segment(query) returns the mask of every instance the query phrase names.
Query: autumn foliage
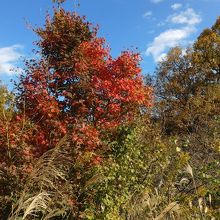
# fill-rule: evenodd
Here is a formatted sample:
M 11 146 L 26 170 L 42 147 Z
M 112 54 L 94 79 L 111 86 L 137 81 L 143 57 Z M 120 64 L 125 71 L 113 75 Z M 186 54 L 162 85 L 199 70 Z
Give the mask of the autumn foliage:
M 30 61 L 27 65 L 26 74 L 22 76 L 19 86 L 19 108 L 38 128 L 33 145 L 38 147 L 37 151 L 41 153 L 54 146 L 55 143 L 69 131 L 71 126 L 72 140 L 78 144 L 84 144 L 87 150 L 93 150 L 98 147 L 99 140 L 101 133 L 119 126 L 123 123 L 128 123 L 132 121 L 137 112 L 144 108 L 148 108 L 152 103 L 151 97 L 152 89 L 144 86 L 139 65 L 140 59 L 139 54 L 129 51 L 125 51 L 117 58 L 110 57 L 110 49 L 105 45 L 105 39 L 96 37 L 96 29 L 77 15 L 61 10 L 56 11 L 52 19 L 48 17 L 45 27 L 36 30 L 36 33 L 40 36 L 40 40 L 37 44 L 41 50 L 37 52 L 43 56 L 39 61 Z
M 172 220 L 193 219 L 218 219 L 219 195 L 219 183 L 220 97 L 219 76 L 220 19 L 218 19 L 212 28 L 203 31 L 192 47 L 185 51 L 179 47 L 172 48 L 164 59 L 157 65 L 155 77 L 144 78 L 140 65 L 140 54 L 129 50 L 124 51 L 117 57 L 112 57 L 110 48 L 104 38 L 98 37 L 98 29 L 74 12 L 67 12 L 59 6 L 64 0 L 54 0 L 58 5 L 58 9 L 54 9 L 53 15 L 47 15 L 44 27 L 33 29 L 40 39 L 36 43 L 35 59 L 30 59 L 25 62 L 25 68 L 15 86 L 16 93 L 10 93 L 5 87 L 0 85 L 0 218 L 10 220 L 25 219 L 91 219 L 121 220 L 162 219 Z

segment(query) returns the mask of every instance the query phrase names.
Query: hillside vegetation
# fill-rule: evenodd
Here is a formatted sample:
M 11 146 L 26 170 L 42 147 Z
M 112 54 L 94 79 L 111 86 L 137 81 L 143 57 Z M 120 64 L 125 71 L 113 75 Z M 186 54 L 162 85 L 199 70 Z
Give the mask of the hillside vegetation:
M 51 16 L 46 16 L 45 25 L 34 30 L 39 37 L 36 54 L 39 58 L 26 61 L 24 70 L 15 86 L 15 92 L 11 93 L 4 86 L 0 86 L 0 219 L 19 220 L 40 219 L 93 220 L 198 220 L 220 220 L 220 70 L 220 17 L 212 27 L 203 31 L 191 47 L 186 50 L 179 47 L 172 48 L 164 59 L 157 66 L 154 76 L 144 76 L 140 67 L 141 55 L 132 51 L 124 51 L 116 58 L 112 57 L 104 38 L 97 37 L 98 29 L 75 13 L 69 12 L 59 7 Z

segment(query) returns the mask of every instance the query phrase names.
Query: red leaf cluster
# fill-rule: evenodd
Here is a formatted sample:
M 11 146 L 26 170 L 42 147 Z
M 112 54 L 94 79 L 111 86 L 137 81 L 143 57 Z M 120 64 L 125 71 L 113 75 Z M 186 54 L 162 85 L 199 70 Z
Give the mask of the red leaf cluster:
M 83 145 L 86 150 L 95 150 L 99 145 L 101 135 L 110 129 L 116 128 L 122 124 L 132 121 L 141 108 L 146 108 L 151 106 L 152 89 L 144 85 L 141 73 L 140 64 L 140 58 L 139 54 L 124 50 L 118 58 L 113 58 L 110 54 L 110 50 L 106 45 L 104 39 L 96 36 L 96 29 L 91 26 L 85 19 L 60 9 L 56 11 L 52 19 L 48 18 L 44 28 L 36 30 L 41 39 L 38 43 L 42 57 L 38 62 L 34 60 L 27 63 L 27 68 L 26 73 L 22 75 L 19 87 L 19 95 L 20 109 L 25 111 L 26 116 L 39 128 L 35 136 L 32 141 L 34 145 L 38 147 L 37 151 L 41 153 L 54 146 L 55 143 L 68 132 L 72 134 L 72 139 L 76 145 Z M 25 102 L 25 109 L 23 109 L 23 102 Z

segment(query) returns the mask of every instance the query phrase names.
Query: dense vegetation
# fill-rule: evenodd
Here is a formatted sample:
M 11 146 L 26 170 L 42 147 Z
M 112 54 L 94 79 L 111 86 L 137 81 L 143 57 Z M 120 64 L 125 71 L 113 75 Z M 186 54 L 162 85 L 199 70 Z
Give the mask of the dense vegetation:
M 75 13 L 67 12 L 60 7 L 55 9 L 52 17 L 47 16 L 45 26 L 34 30 L 39 37 L 37 54 L 40 58 L 26 61 L 26 68 L 15 85 L 16 92 L 12 94 L 4 86 L 0 86 L 0 218 L 13 220 L 24 219 L 93 219 L 120 220 L 165 219 L 169 220 L 188 219 L 220 219 L 220 214 L 220 168 L 220 21 L 220 17 L 211 28 L 203 31 L 191 48 L 185 50 L 179 47 L 171 49 L 166 58 L 158 64 L 155 76 L 142 76 L 141 71 L 139 54 L 131 51 L 123 51 L 119 57 L 113 58 L 103 38 L 97 37 L 97 28 Z

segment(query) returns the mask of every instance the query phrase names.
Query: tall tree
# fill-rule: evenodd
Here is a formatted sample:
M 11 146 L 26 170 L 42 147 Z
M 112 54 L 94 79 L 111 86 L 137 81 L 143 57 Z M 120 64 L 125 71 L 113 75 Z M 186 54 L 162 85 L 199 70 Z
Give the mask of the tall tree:
M 220 30 L 220 16 L 216 21 L 216 22 L 211 28 L 207 29 L 204 30 L 198 38 L 194 45 L 193 50 L 194 48 L 194 53 L 193 57 L 194 63 L 196 63 L 200 71 L 207 82 L 208 83 L 220 83 Z
M 157 100 L 155 104 L 155 111 L 163 130 L 164 136 L 176 138 L 182 150 L 187 152 L 191 157 L 190 161 L 197 172 L 196 177 L 198 182 L 203 185 L 208 185 L 204 192 L 208 192 L 208 188 L 213 189 L 213 196 L 216 203 L 219 191 L 216 185 L 216 179 L 219 179 L 218 168 L 219 170 L 219 149 L 218 145 L 220 134 L 219 111 L 220 113 L 220 90 L 219 75 L 220 71 L 219 52 L 220 45 L 219 30 L 220 19 L 218 18 L 215 25 L 210 29 L 205 29 L 195 42 L 192 48 L 185 51 L 179 47 L 171 49 L 165 60 L 159 63 L 156 73 L 156 83 L 155 88 Z
M 40 56 L 40 60 L 31 60 L 26 63 L 26 71 L 21 75 L 21 79 L 17 86 L 18 91 L 17 98 L 17 105 L 18 109 L 21 113 L 20 118 L 24 117 L 33 124 L 32 132 L 27 141 L 30 145 L 34 157 L 39 157 L 50 149 L 55 147 L 62 137 L 68 136 L 68 144 L 61 147 L 65 149 L 66 161 L 71 161 L 71 165 L 68 164 L 68 169 L 64 166 L 65 162 L 58 164 L 67 172 L 66 177 L 69 181 L 67 185 L 68 189 L 64 193 L 68 198 L 71 204 L 73 216 L 77 219 L 83 219 L 82 213 L 93 200 L 96 188 L 87 191 L 87 183 L 93 175 L 95 169 L 101 162 L 109 151 L 109 147 L 103 139 L 108 134 L 113 134 L 122 125 L 126 125 L 133 122 L 137 114 L 143 113 L 148 108 L 152 105 L 152 89 L 145 86 L 142 78 L 140 64 L 140 55 L 131 51 L 123 51 L 119 57 L 115 58 L 111 56 L 109 47 L 105 44 L 105 39 L 97 37 L 97 28 L 95 28 L 87 21 L 74 13 L 68 12 L 60 8 L 54 11 L 53 17 L 47 16 L 45 27 L 34 30 L 40 38 L 37 44 L 40 50 L 36 52 Z M 59 186 L 62 186 L 62 180 L 60 180 Z M 44 189 L 51 190 L 47 188 L 44 183 Z
M 168 54 L 165 60 L 158 65 L 156 72 L 157 76 L 156 91 L 159 101 L 162 107 L 161 112 L 164 116 L 164 126 L 166 123 L 165 130 L 168 132 L 189 131 L 195 130 L 199 122 L 204 121 L 199 119 L 204 113 L 198 114 L 198 108 L 193 109 L 191 100 L 199 96 L 205 96 L 213 90 L 213 93 L 218 90 L 220 78 L 220 62 L 219 58 L 220 40 L 220 18 L 218 18 L 212 28 L 204 30 L 195 42 L 192 48 L 185 51 L 180 48 L 173 48 Z M 216 113 L 219 106 L 215 99 L 215 104 L 212 105 Z M 189 112 L 191 112 L 190 114 L 195 116 L 190 117 Z
M 25 113 L 39 128 L 36 139 L 39 152 L 43 152 L 52 146 L 63 136 L 72 128 L 72 140 L 89 150 L 97 148 L 100 136 L 100 132 L 117 127 L 122 123 L 126 123 L 132 120 L 136 113 L 140 112 L 140 108 L 144 109 L 151 106 L 151 94 L 152 90 L 144 85 L 139 64 L 140 58 L 139 54 L 129 51 L 125 51 L 117 58 L 110 57 L 110 49 L 105 45 L 105 39 L 96 37 L 97 29 L 92 27 L 92 25 L 74 13 L 66 12 L 63 9 L 55 10 L 53 18 L 48 17 L 44 28 L 37 29 L 36 32 L 40 38 L 38 45 L 40 49 L 38 53 L 41 55 L 41 59 L 37 61 L 33 60 L 27 64 L 27 71 L 21 76 L 21 80 L 18 86 L 19 96 L 19 108 L 23 111 L 23 102 L 25 102 Z

